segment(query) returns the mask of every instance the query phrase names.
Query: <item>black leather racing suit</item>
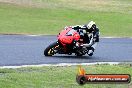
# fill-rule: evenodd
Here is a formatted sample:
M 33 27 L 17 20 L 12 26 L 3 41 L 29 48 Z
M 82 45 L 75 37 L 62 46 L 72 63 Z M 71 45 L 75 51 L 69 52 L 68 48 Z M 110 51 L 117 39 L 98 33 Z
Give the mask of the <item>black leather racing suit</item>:
M 82 40 L 83 38 L 84 44 L 83 45 L 88 48 L 89 48 L 90 51 L 90 49 L 94 52 L 96 46 L 99 41 L 99 30 L 97 26 L 94 30 L 88 30 L 87 26 L 85 25 L 75 25 L 77 26 L 72 26 L 72 29 L 76 30 L 80 35 L 81 37 Z M 93 36 L 90 36 L 91 35 Z

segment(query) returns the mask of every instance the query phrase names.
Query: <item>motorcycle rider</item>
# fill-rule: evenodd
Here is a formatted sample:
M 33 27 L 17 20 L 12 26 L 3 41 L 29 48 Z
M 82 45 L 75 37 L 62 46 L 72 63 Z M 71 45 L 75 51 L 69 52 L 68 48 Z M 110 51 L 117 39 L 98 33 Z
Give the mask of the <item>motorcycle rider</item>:
M 89 50 L 88 53 L 89 56 L 92 56 L 94 51 L 96 47 L 98 42 L 99 42 L 99 29 L 96 25 L 94 21 L 90 21 L 87 25 L 80 25 L 72 26 L 72 29 L 76 30 L 80 35 L 82 37 L 79 39 L 84 41 L 84 43 L 80 45 L 76 44 L 77 48 L 78 46 L 81 47 L 85 47 Z M 81 55 L 81 52 L 80 53 Z

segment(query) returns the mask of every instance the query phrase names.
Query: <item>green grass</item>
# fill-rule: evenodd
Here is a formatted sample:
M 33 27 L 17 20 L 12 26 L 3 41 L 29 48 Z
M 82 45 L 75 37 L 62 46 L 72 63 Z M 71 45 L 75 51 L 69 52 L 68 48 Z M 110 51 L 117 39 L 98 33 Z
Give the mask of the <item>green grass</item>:
M 66 26 L 74 25 L 79 24 L 84 24 L 91 20 L 94 20 L 100 29 L 101 33 L 101 36 L 113 36 L 130 37 L 132 36 L 132 32 L 131 28 L 132 22 L 132 10 L 131 12 L 132 6 L 132 1 L 130 0 L 99 0 L 101 1 L 95 0 L 96 1 L 86 0 L 81 1 L 79 0 L 66 0 L 39 0 L 41 1 L 33 0 L 29 0 L 33 2 L 29 4 L 27 3 L 29 2 L 23 3 L 15 3 L 18 5 L 4 3 L 0 3 L 0 33 L 9 34 L 35 34 L 54 35 L 58 34 L 58 32 Z
M 78 71 L 78 67 L 76 66 L 73 66 L 69 67 L 34 67 L 11 69 L 0 69 L 0 88 L 83 88 L 81 87 L 86 88 L 129 88 L 127 87 L 131 88 L 132 85 L 130 84 L 87 84 L 83 86 L 80 86 L 80 85 L 76 83 L 76 76 Z M 91 74 L 128 74 L 132 75 L 132 67 L 131 67 L 128 65 L 96 65 L 92 65 L 90 66 L 82 66 L 86 71 L 86 73 Z

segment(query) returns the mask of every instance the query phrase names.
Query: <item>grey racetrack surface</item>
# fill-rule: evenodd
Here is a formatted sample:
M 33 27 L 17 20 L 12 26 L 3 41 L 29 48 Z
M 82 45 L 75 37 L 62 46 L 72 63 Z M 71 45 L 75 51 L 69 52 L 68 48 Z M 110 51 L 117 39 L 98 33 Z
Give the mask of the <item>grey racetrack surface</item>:
M 82 63 L 101 62 L 126 62 L 131 61 L 132 63 L 132 39 L 130 38 L 113 38 L 109 39 L 105 38 L 101 38 L 99 43 L 93 56 L 91 57 L 88 56 L 88 55 L 81 57 L 77 57 L 73 55 L 69 56 L 70 55 L 56 55 L 52 57 L 45 57 L 43 54 L 44 49 L 51 43 L 57 40 L 56 36 L 33 36 L 15 35 L 0 35 L 0 66 L 19 65 L 28 65 L 45 64 L 49 64 L 68 63 Z

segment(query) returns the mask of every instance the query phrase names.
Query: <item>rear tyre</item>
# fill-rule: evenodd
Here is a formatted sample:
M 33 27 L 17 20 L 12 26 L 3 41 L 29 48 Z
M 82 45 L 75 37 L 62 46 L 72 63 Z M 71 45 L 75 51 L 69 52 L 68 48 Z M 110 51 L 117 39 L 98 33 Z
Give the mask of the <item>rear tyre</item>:
M 47 56 L 51 56 L 55 54 L 54 49 L 57 45 L 58 47 L 58 43 L 56 42 L 55 42 L 51 44 L 44 50 L 44 55 Z

